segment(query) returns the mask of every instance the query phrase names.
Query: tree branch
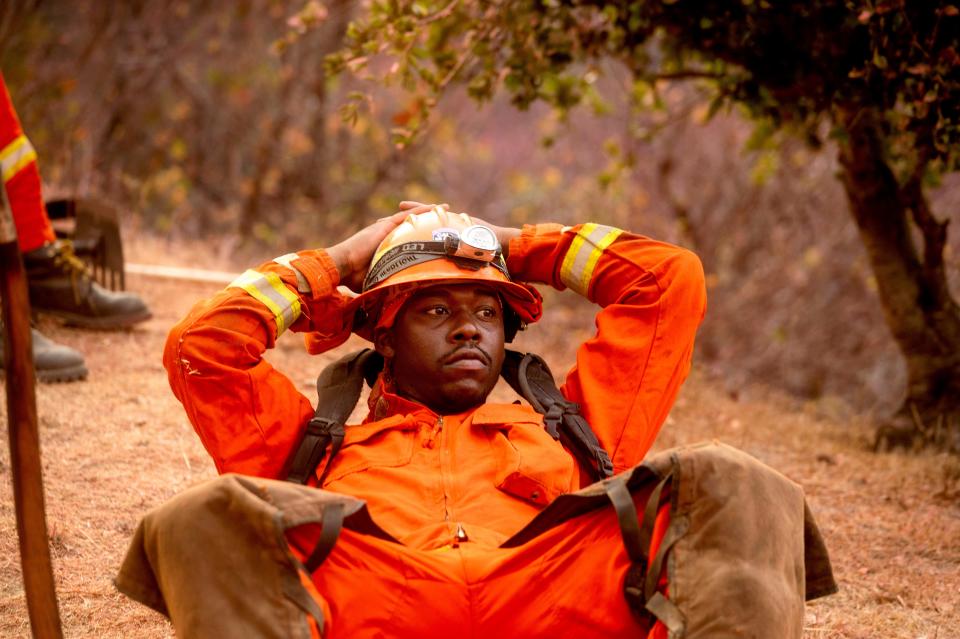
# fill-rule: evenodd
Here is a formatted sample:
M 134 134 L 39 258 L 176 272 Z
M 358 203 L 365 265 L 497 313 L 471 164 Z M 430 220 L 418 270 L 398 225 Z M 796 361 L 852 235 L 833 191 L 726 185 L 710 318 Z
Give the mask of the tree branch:
M 431 15 L 427 16 L 419 21 L 421 25 L 425 25 L 437 21 L 447 18 L 452 13 L 454 8 L 460 3 L 460 0 L 453 0 L 448 5 Z
M 922 189 L 922 176 L 925 162 L 919 164 L 907 182 L 900 190 L 904 206 L 910 210 L 912 219 L 920 230 L 924 240 L 923 263 L 924 278 L 942 303 L 951 299 L 947 286 L 944 265 L 943 255 L 946 243 L 949 220 L 937 220 L 930 208 Z
M 719 79 L 723 77 L 723 74 L 712 72 L 692 70 L 682 70 L 680 71 L 654 74 L 650 76 L 644 76 L 645 79 L 658 80 L 678 80 L 701 79 Z

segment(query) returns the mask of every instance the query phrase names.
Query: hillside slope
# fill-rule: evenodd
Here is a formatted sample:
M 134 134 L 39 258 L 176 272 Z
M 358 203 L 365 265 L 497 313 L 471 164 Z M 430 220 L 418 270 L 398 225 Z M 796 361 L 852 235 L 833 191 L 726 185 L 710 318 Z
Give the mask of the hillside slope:
M 960 636 L 960 462 L 934 454 L 868 453 L 869 425 L 861 421 L 827 416 L 843 412 L 828 404 L 806 406 L 758 388 L 735 401 L 719 390 L 722 384 L 694 372 L 656 445 L 659 449 L 714 437 L 745 450 L 805 486 L 829 547 L 842 592 L 807 607 L 807 637 L 893 637 L 937 639 Z M 50 321 L 41 321 L 43 332 L 86 353 L 91 378 L 86 383 L 38 386 L 49 526 L 64 629 L 67 637 L 171 637 L 171 627 L 158 615 L 117 595 L 111 582 L 140 515 L 181 490 L 214 475 L 214 468 L 168 387 L 159 356 L 168 329 L 198 299 L 217 290 L 218 286 L 131 276 L 130 288 L 142 293 L 154 311 L 154 319 L 132 331 L 117 334 L 68 330 Z M 21 581 L 13 511 L 8 447 L 0 449 L 0 637 L 30 636 Z M 523 335 L 519 346 L 546 354 L 556 372 L 571 362 L 571 345 L 590 332 L 590 312 L 581 306 L 561 306 L 548 313 L 546 322 Z M 286 336 L 270 357 L 310 397 L 324 358 L 308 358 L 296 336 Z M 496 393 L 507 398 L 510 389 L 497 388 Z

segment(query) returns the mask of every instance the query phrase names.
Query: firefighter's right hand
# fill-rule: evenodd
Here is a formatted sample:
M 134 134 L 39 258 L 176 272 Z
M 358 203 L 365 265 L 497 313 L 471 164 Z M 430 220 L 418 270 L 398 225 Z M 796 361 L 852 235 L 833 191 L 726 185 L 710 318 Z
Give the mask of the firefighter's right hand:
M 375 250 L 387 235 L 404 221 L 410 211 L 400 211 L 389 216 L 380 219 L 341 242 L 327 249 L 328 254 L 337 266 L 340 278 L 340 284 L 346 286 L 356 293 L 361 292 L 363 280 Z

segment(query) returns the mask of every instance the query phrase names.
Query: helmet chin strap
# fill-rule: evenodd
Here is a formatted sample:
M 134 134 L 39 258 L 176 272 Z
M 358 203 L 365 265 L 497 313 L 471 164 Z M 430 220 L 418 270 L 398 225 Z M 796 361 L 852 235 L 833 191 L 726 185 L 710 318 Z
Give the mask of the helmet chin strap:
M 380 379 L 383 390 L 388 392 L 395 393 L 396 391 L 396 383 L 393 374 L 393 358 L 388 358 L 384 357 L 384 361 L 383 368 L 380 375 Z
M 525 326 L 518 315 L 509 304 L 506 303 L 501 295 L 501 301 L 503 306 L 504 338 L 505 343 L 512 343 L 518 332 L 525 329 Z

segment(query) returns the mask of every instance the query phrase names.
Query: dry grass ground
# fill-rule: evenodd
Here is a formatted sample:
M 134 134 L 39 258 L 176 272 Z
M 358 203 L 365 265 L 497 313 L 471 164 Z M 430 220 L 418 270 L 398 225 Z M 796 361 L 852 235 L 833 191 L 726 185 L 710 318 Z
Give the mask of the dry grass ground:
M 712 438 L 740 447 L 804 485 L 832 555 L 841 593 L 808 606 L 806 637 L 947 639 L 960 637 L 960 461 L 933 454 L 869 453 L 870 424 L 846 417 L 832 404 L 807 405 L 760 390 L 742 394 L 738 402 L 719 390 L 722 384 L 694 373 L 656 444 L 660 448 Z M 216 290 L 216 286 L 133 277 L 129 287 L 142 293 L 155 313 L 153 319 L 132 331 L 117 333 L 70 331 L 48 321 L 40 325 L 49 336 L 85 352 L 91 376 L 86 383 L 38 386 L 49 528 L 63 623 L 66 637 L 170 637 L 173 631 L 160 616 L 117 595 L 111 581 L 140 515 L 188 486 L 214 475 L 213 467 L 168 387 L 159 356 L 167 330 L 197 299 Z M 28 637 L 29 631 L 21 580 L 11 490 L 9 452 L 5 444 L 0 451 L 0 637 Z M 570 359 L 571 345 L 587 333 L 590 318 L 583 307 L 555 309 L 553 320 L 525 334 L 521 346 L 546 354 L 557 372 Z M 310 396 L 321 360 L 305 356 L 296 337 L 287 336 L 270 358 Z

